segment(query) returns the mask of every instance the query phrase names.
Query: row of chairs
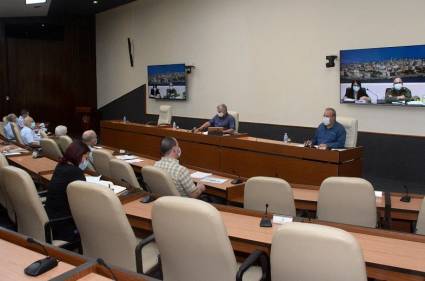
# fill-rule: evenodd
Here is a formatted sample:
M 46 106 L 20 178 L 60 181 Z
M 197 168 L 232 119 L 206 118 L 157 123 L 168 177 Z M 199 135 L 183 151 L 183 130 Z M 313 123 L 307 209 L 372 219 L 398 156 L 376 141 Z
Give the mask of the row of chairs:
M 64 135 L 66 136 L 61 136 L 53 138 L 48 138 L 48 137 L 40 139 L 40 144 L 42 151 L 43 155 L 52 159 L 57 160 L 62 158 L 65 152 L 68 147 L 72 142 L 72 139 L 68 136 Z

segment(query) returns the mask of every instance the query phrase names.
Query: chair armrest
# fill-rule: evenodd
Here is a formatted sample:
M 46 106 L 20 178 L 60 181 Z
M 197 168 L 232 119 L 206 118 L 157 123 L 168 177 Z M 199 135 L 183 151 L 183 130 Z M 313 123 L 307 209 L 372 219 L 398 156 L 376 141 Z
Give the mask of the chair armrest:
M 143 247 L 150 243 L 155 241 L 155 239 L 154 234 L 152 234 L 147 237 L 141 240 L 138 245 L 137 245 L 135 250 L 136 262 L 136 268 L 138 273 L 143 274 L 142 252 Z
M 269 272 L 268 259 L 267 255 L 264 252 L 257 250 L 252 253 L 248 257 L 240 266 L 236 275 L 236 280 L 238 281 L 242 281 L 243 274 L 252 266 L 258 261 L 259 261 L 262 269 L 262 276 L 261 280 L 267 280 L 267 277 Z
M 52 230 L 55 223 L 66 221 L 68 220 L 72 220 L 72 216 L 68 216 L 66 217 L 59 218 L 48 220 L 50 221 L 46 222 L 44 226 L 46 243 L 50 243 L 51 244 L 53 240 L 52 234 Z

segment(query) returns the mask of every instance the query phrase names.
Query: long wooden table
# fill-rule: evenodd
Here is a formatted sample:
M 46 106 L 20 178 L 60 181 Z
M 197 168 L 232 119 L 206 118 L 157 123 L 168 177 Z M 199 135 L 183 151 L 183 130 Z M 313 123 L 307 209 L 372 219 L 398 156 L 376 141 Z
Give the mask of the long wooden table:
M 280 177 L 292 183 L 318 185 L 326 178 L 332 176 L 362 176 L 362 147 L 340 150 L 321 150 L 303 147 L 303 144 L 285 143 L 279 141 L 250 137 L 245 135 L 227 136 L 211 136 L 200 133 L 193 133 L 189 130 L 168 128 L 120 121 L 102 121 L 100 137 L 103 144 L 117 148 L 129 150 L 155 158 L 160 157 L 159 148 L 161 139 L 166 136 L 174 137 L 178 140 L 183 152 L 181 159 L 183 164 L 196 166 L 219 172 L 227 173 L 243 177 L 262 176 L 269 176 Z
M 31 277 L 24 274 L 24 269 L 29 265 L 35 261 L 46 257 L 44 251 L 40 245 L 28 242 L 26 236 L 11 231 L 0 227 L 0 265 L 0 280 L 11 280 L 18 281 L 23 280 L 27 281 L 31 280 L 42 281 L 46 280 L 60 281 L 83 280 L 87 281 L 104 280 L 111 280 L 112 276 L 108 270 L 97 264 L 95 260 L 45 243 L 41 243 L 47 251 L 50 256 L 55 258 L 59 261 L 58 266 L 47 272 L 37 277 Z M 119 268 L 111 265 L 112 270 L 114 274 L 119 280 L 136 281 L 154 281 L 155 279 Z
M 425 236 L 400 233 L 382 230 L 315 221 L 308 221 L 311 223 L 316 223 L 330 225 L 347 230 L 358 240 L 362 248 L 367 267 L 368 277 L 382 280 L 425 280 Z M 269 252 L 271 248 L 271 243 L 273 234 L 280 226 L 274 224 L 272 228 L 263 228 L 259 227 L 262 214 L 257 212 L 249 211 L 232 207 L 217 206 L 221 214 L 234 250 L 245 253 L 250 253 L 256 249 Z M 152 231 L 151 218 L 151 211 L 153 203 L 144 204 L 135 200 L 124 204 L 124 209 L 133 228 L 148 231 Z

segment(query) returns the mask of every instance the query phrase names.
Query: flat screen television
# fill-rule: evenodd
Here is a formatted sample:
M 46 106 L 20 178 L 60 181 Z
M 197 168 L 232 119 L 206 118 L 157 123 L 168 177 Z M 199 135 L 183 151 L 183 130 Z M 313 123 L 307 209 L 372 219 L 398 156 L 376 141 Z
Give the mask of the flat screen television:
M 393 47 L 347 50 L 340 50 L 340 103 L 367 104 L 377 104 L 397 106 L 425 106 L 425 45 Z M 361 83 L 361 89 L 357 91 L 353 91 L 358 87 L 352 87 L 353 80 Z
M 148 66 L 148 92 L 149 98 L 160 100 L 187 100 L 186 75 L 186 69 L 185 64 L 169 64 L 167 65 L 152 65 Z

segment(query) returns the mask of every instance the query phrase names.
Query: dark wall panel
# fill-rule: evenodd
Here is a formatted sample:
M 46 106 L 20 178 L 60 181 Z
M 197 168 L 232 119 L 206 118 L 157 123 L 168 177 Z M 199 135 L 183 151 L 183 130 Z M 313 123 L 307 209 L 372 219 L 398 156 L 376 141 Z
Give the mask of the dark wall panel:
M 80 123 L 75 112 L 75 107 L 82 106 L 96 108 L 96 66 L 95 43 L 95 25 L 94 16 L 88 17 L 75 17 L 64 19 L 63 24 L 63 40 L 49 39 L 36 39 L 6 37 L 2 47 L 6 49 L 2 56 L 2 48 L 0 42 L 0 61 L 6 61 L 5 65 L 7 74 L 6 83 L 2 81 L 0 69 L 0 100 L 4 102 L 6 96 L 10 96 L 10 101 L 3 104 L 0 112 L 1 116 L 11 112 L 19 113 L 20 109 L 27 108 L 36 121 L 49 121 L 52 127 L 58 124 L 67 124 L 71 131 L 79 133 Z

